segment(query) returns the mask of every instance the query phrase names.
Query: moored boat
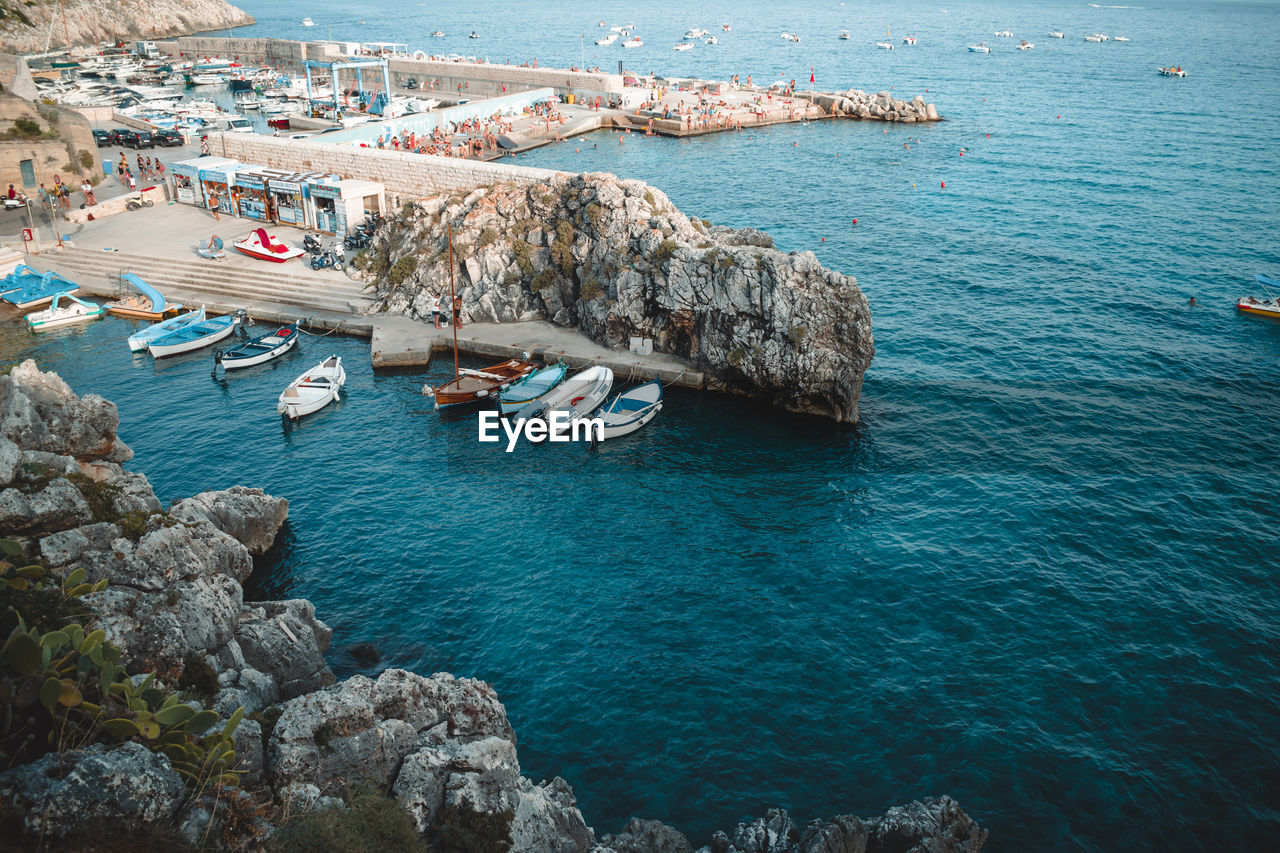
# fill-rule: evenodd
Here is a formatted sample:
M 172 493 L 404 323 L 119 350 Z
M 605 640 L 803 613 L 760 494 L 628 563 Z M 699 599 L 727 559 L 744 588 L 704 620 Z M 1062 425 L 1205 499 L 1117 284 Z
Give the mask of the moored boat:
M 838 38 L 841 40 L 850 40 L 850 34 L 848 30 L 844 30 L 839 33 Z
M 894 45 L 890 42 L 882 41 L 876 43 L 876 47 L 880 49 L 887 50 L 894 50 Z
M 512 413 L 545 396 L 558 386 L 567 374 L 567 367 L 563 364 L 557 364 L 542 369 L 513 384 L 499 394 L 499 406 L 502 413 Z
M 33 331 L 40 331 L 98 318 L 105 313 L 105 309 L 100 305 L 77 297 L 67 292 L 58 292 L 52 296 L 50 308 L 32 313 L 26 317 L 27 326 Z
M 219 350 L 214 353 L 215 367 L 220 365 L 226 370 L 230 370 L 248 367 L 264 363 L 287 353 L 295 347 L 299 339 L 298 328 L 301 321 L 296 321 L 294 324 L 280 327 L 269 333 L 252 338 L 226 350 Z
M 1167 67 L 1158 67 L 1158 73 L 1164 76 L 1185 78 L 1187 75 L 1187 71 L 1179 66 L 1171 66 Z
M 632 37 L 621 43 L 622 48 L 630 49 L 643 46 L 643 41 L 638 37 Z
M 903 43 L 909 45 L 913 45 L 913 46 L 917 44 L 917 38 L 911 35 L 908 35 L 903 38 Z
M 310 370 L 290 383 L 278 398 L 277 412 L 293 420 L 318 411 L 334 401 L 340 399 L 340 389 L 344 386 L 346 376 L 339 356 L 332 355 Z
M 206 312 L 203 305 L 200 309 L 175 316 L 140 330 L 128 338 L 128 345 L 132 352 L 146 351 L 150 342 L 185 326 L 202 322 L 206 319 Z
M 122 283 L 132 286 L 138 293 L 127 295 L 105 306 L 106 310 L 113 315 L 158 321 L 180 309 L 183 305 L 168 303 L 162 294 L 134 273 L 122 273 L 119 277 Z
M 692 49 L 693 45 L 689 42 L 681 42 L 674 45 L 672 49 L 676 51 L 687 51 Z
M 153 357 L 160 358 L 196 350 L 217 342 L 232 334 L 239 320 L 234 314 L 225 316 L 210 318 L 178 328 L 148 343 L 148 350 Z
M 619 394 L 611 401 L 600 409 L 597 414 L 604 422 L 602 441 L 627 435 L 638 430 L 652 420 L 662 408 L 662 386 L 659 381 L 653 380 Z
M 1259 298 L 1252 296 L 1243 297 L 1237 300 L 1236 305 L 1237 309 L 1245 313 L 1271 317 L 1280 319 L 1280 297 L 1276 296 L 1280 289 L 1280 282 L 1265 275 L 1255 274 L 1255 279 L 1262 287 L 1267 296 L 1266 298 Z M 1273 292 L 1270 288 L 1277 288 Z
M 262 228 L 256 228 L 239 241 L 232 243 L 233 247 L 245 254 L 258 259 L 281 263 L 304 254 L 304 249 L 290 246 L 271 236 Z
M 1010 29 L 1006 29 L 994 32 L 994 36 L 999 37 L 1011 38 L 1015 35 Z
M 617 41 L 617 33 L 609 33 L 609 34 L 595 41 L 595 45 L 606 46 L 611 45 Z
M 1024 51 L 1033 49 L 1035 45 L 1024 40 L 1017 46 L 1017 49 Z
M 515 358 L 477 370 L 463 368 L 457 371 L 455 378 L 435 386 L 425 385 L 423 389 L 424 394 L 433 398 L 437 409 L 476 403 L 497 395 L 516 381 L 533 372 L 536 366 L 528 360 Z
M 517 420 L 535 418 L 549 420 L 554 412 L 566 413 L 569 423 L 590 416 L 605 400 L 612 386 L 613 374 L 611 368 L 595 365 L 572 376 L 549 394 L 521 409 L 515 416 Z
M 984 43 L 980 43 L 975 45 L 968 45 L 968 51 L 970 52 L 985 53 L 990 54 L 990 48 Z
M 1059 39 L 1065 38 L 1065 33 L 1058 31 L 1054 31 L 1049 33 L 1049 37 Z

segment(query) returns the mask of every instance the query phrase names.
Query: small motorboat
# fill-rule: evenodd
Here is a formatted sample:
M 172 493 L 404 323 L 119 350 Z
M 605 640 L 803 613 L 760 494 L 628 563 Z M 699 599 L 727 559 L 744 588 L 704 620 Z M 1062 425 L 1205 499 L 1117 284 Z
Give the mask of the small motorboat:
M 58 292 L 52 296 L 50 308 L 32 313 L 26 317 L 27 326 L 33 331 L 41 331 L 98 318 L 107 312 L 101 305 L 74 296 L 67 292 Z
M 453 379 L 436 386 L 425 385 L 422 393 L 435 399 L 435 408 L 439 409 L 479 402 L 499 393 L 516 381 L 531 373 L 536 369 L 534 364 L 526 359 L 510 359 L 504 362 L 486 367 L 480 370 L 461 369 Z
M 726 23 L 722 25 L 722 30 L 726 32 L 732 31 L 731 30 L 731 25 L 728 23 Z
M 976 45 L 968 45 L 968 52 L 985 53 L 990 54 L 990 48 L 984 43 L 980 43 Z
M 1280 298 L 1276 295 L 1280 290 L 1280 282 L 1265 275 L 1255 274 L 1256 281 L 1262 286 L 1268 297 L 1262 299 L 1252 296 L 1242 297 L 1237 301 L 1236 306 L 1239 311 L 1252 314 L 1280 319 Z M 1277 288 L 1273 292 L 1270 288 Z
M 500 411 L 505 414 L 515 412 L 546 395 L 562 382 L 567 373 L 567 365 L 557 364 L 542 369 L 513 384 L 498 395 Z
M 653 380 L 619 394 L 610 402 L 599 410 L 597 416 L 605 422 L 601 440 L 607 440 L 627 435 L 638 430 L 652 420 L 662 408 L 662 386 L 659 381 Z
M 1158 73 L 1164 76 L 1185 78 L 1187 74 L 1186 70 L 1181 68 L 1181 66 L 1171 66 L 1158 68 Z
M 1116 36 L 1111 40 L 1118 42 L 1129 42 L 1132 40 L 1128 37 L 1124 36 Z
M 1035 45 L 1024 40 L 1017 45 L 1017 49 L 1020 50 L 1025 51 L 1033 49 Z
M 445 32 L 438 30 L 431 33 L 431 37 L 441 38 L 445 37 Z
M 549 421 L 555 412 L 567 414 L 566 422 L 570 423 L 588 417 L 604 402 L 612 386 L 613 378 L 612 370 L 599 364 L 576 374 L 544 397 L 522 408 L 515 416 L 516 420 L 529 419 L 540 419 Z
M 783 40 L 787 40 L 797 44 L 800 40 L 800 37 L 798 35 L 787 32 L 782 32 L 780 36 Z
M 679 51 L 687 51 L 693 49 L 693 44 L 689 42 L 680 42 L 673 46 L 672 50 Z
M 168 303 L 162 294 L 134 273 L 123 273 L 118 277 L 122 283 L 133 287 L 138 292 L 126 296 L 106 305 L 106 310 L 113 315 L 158 321 L 180 309 L 183 305 Z
M 1054 31 L 1049 33 L 1049 37 L 1059 39 L 1065 38 L 1065 34 L 1060 31 Z
M 304 249 L 290 246 L 272 237 L 262 228 L 257 228 L 252 231 L 244 238 L 232 244 L 234 248 L 245 254 L 258 259 L 281 263 L 304 254 Z
M 880 49 L 887 50 L 894 50 L 894 45 L 890 42 L 882 41 L 876 43 L 876 47 Z
M 846 30 L 842 30 L 838 36 L 839 40 L 850 40 L 850 33 Z
M 1012 31 L 1007 29 L 1003 29 L 1005 30 L 997 31 L 993 34 L 997 37 L 1001 37 L 1012 38 L 1014 35 Z
M 219 365 L 228 370 L 248 367 L 264 363 L 285 354 L 295 347 L 299 337 L 298 328 L 301 321 L 295 321 L 293 325 L 281 326 L 272 332 L 252 338 L 226 350 L 219 350 L 214 353 L 215 369 Z
M 1092 33 L 1085 36 L 1084 39 L 1086 42 L 1097 43 L 1103 42 L 1109 40 L 1109 36 L 1104 33 Z
M 334 401 L 340 399 L 340 389 L 344 386 L 346 376 L 339 356 L 332 355 L 306 373 L 296 379 L 283 391 L 278 399 L 277 412 L 293 420 L 318 411 Z
M 910 35 L 903 37 L 903 43 L 909 45 L 916 45 L 917 41 L 916 37 Z
M 315 22 L 309 17 L 304 17 L 301 21 L 301 26 L 306 27 L 313 27 Z
M 200 309 L 175 316 L 144 328 L 129 337 L 128 344 L 132 352 L 146 351 L 150 342 L 185 326 L 202 322 L 207 318 L 203 305 Z
M 595 45 L 606 46 L 616 43 L 618 37 L 616 33 L 610 33 L 599 39 L 595 40 Z
M 203 348 L 227 337 L 234 331 L 239 321 L 236 315 L 227 315 L 219 317 L 210 318 L 183 326 L 148 342 L 148 350 L 153 357 L 162 358 Z
M 638 37 L 633 37 L 621 42 L 621 47 L 628 49 L 637 48 L 643 46 L 643 41 Z
M 470 31 L 468 38 L 473 39 L 477 39 L 480 37 L 476 31 L 472 31 L 471 33 Z
M 718 38 L 714 36 L 708 36 L 704 41 L 704 45 L 718 45 Z
M 41 273 L 24 264 L 20 264 L 0 282 L 0 299 L 18 309 L 23 311 L 42 306 L 49 303 L 57 293 L 71 294 L 79 292 L 79 286 L 54 271 Z

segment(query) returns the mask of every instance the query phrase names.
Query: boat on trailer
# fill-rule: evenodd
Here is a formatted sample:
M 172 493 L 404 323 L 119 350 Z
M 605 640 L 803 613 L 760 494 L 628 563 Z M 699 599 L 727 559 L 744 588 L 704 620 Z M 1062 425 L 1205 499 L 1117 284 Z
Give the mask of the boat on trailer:
M 651 421 L 662 408 L 662 386 L 659 381 L 653 380 L 619 394 L 596 414 L 605 422 L 601 440 L 607 440 L 624 436 L 637 431 Z
M 1236 304 L 1237 309 L 1245 313 L 1271 317 L 1280 319 L 1280 299 L 1277 295 L 1280 291 L 1280 281 L 1261 274 L 1255 274 L 1255 279 L 1262 287 L 1268 298 L 1259 299 L 1253 296 L 1241 297 Z
M 513 413 L 548 394 L 565 379 L 568 368 L 563 364 L 557 364 L 542 369 L 528 375 L 499 394 L 499 405 L 502 413 Z
M 339 356 L 332 355 L 291 383 L 280 395 L 277 406 L 277 412 L 293 421 L 320 410 L 332 402 L 340 399 L 340 389 L 344 386 L 346 375 Z
M 128 342 L 131 352 L 146 351 L 150 342 L 180 328 L 205 321 L 206 317 L 206 311 L 204 306 L 197 310 L 174 316 L 140 330 L 128 338 Z
M 27 326 L 33 331 L 42 331 L 75 323 L 96 319 L 106 313 L 104 308 L 99 304 L 79 298 L 66 292 L 60 292 L 53 295 L 48 309 L 32 313 L 26 317 Z
M 158 358 L 171 356 L 199 349 L 217 342 L 232 334 L 240 320 L 235 315 L 225 315 L 190 324 L 179 328 L 149 342 L 148 349 L 152 356 Z
M 299 336 L 300 320 L 290 325 L 279 327 L 274 331 L 252 338 L 226 350 L 219 350 L 214 353 L 215 368 L 220 365 L 226 370 L 244 368 L 264 363 L 287 353 L 296 346 Z

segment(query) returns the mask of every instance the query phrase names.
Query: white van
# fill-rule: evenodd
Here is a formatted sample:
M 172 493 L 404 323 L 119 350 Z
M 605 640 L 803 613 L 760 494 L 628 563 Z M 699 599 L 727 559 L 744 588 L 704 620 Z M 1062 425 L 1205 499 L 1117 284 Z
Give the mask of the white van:
M 255 133 L 252 123 L 249 119 L 242 117 L 230 117 L 221 119 L 217 123 L 217 130 L 225 132 L 242 133 Z

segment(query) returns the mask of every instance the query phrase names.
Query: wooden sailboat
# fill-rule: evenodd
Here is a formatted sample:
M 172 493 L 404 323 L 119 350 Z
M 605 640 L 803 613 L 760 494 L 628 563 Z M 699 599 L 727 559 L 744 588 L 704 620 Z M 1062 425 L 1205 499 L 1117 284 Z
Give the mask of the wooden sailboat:
M 450 304 L 455 311 L 451 324 L 453 330 L 455 375 L 453 379 L 436 386 L 424 385 L 423 393 L 434 398 L 436 410 L 474 403 L 495 396 L 515 382 L 533 372 L 536 366 L 526 358 L 509 360 L 477 370 L 459 368 L 458 361 L 456 298 L 454 283 L 454 267 L 450 229 L 448 233 L 449 266 L 450 272 Z

